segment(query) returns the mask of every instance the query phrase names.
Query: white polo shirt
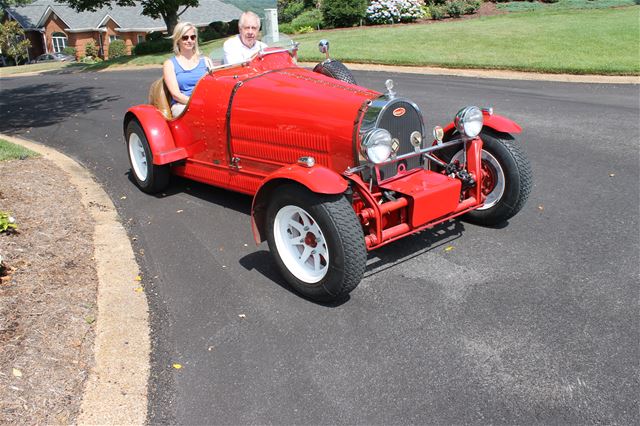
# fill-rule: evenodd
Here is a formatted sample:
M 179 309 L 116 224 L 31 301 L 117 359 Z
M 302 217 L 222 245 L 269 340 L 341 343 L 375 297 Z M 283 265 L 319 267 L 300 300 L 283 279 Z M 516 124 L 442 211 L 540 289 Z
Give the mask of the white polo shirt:
M 229 64 L 240 63 L 246 61 L 263 48 L 268 47 L 265 43 L 257 40 L 253 47 L 249 48 L 245 45 L 242 42 L 239 35 L 237 35 L 229 39 L 223 44 L 224 58 L 224 64 Z

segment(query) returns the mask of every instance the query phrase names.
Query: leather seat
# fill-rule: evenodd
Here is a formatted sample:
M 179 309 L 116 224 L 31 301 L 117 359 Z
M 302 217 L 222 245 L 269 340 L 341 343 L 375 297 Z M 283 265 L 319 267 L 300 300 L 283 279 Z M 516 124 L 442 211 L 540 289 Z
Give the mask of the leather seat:
M 150 87 L 149 94 L 149 104 L 153 105 L 159 111 L 160 111 L 167 120 L 171 120 L 173 118 L 170 105 L 171 105 L 171 96 L 169 91 L 162 77 L 152 83 Z

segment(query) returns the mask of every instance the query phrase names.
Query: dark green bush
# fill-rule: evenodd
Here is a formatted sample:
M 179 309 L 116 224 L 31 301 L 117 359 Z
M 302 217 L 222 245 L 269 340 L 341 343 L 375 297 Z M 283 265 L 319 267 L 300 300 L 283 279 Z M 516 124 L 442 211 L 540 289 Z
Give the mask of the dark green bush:
M 63 50 L 63 53 L 72 56 L 76 57 L 76 49 L 73 47 L 69 47 L 71 46 L 67 47 L 66 46 Z
M 429 7 L 430 14 L 432 19 L 435 20 L 441 20 L 445 18 L 447 13 L 446 11 L 446 7 L 442 5 L 433 5 Z
M 221 35 L 226 35 L 229 33 L 230 27 L 229 22 L 216 21 L 215 22 L 211 22 L 208 27 L 209 28 L 217 33 Z
M 239 30 L 238 25 L 239 19 L 234 19 L 236 20 L 229 21 L 227 30 L 226 35 L 230 36 L 234 35 L 239 34 Z
M 126 54 L 126 46 L 124 41 L 122 40 L 115 40 L 111 42 L 110 42 L 108 51 L 109 55 L 109 59 L 112 59 L 127 55 Z
M 292 24 L 290 23 L 280 23 L 278 27 L 280 33 L 290 34 L 294 34 L 295 32 L 295 30 Z
M 446 0 L 425 0 L 425 4 L 428 6 L 440 5 L 444 5 L 446 2 Z
M 281 15 L 279 14 L 281 21 L 285 23 L 290 22 L 303 12 L 305 6 L 303 0 L 292 0 L 287 2 L 282 9 Z
M 97 57 L 98 55 L 98 49 L 94 40 L 90 40 L 85 43 L 84 47 L 85 51 L 85 56 L 90 57 Z
M 446 7 L 446 11 L 449 16 L 453 18 L 459 18 L 463 13 L 465 4 L 462 1 L 458 0 L 452 0 L 447 3 L 445 7 Z
M 481 5 L 481 0 L 464 0 L 463 13 L 465 15 L 473 14 L 477 12 Z
M 306 11 L 305 11 L 291 21 L 291 24 L 295 31 L 299 31 L 303 27 L 310 27 L 314 29 L 318 29 L 324 27 L 322 12 L 318 9 L 311 9 Z
M 225 35 L 219 33 L 210 27 L 207 27 L 203 30 L 199 31 L 198 35 L 200 43 L 201 42 L 205 42 L 224 37 Z
M 140 43 L 134 47 L 133 52 L 136 55 L 140 55 L 160 53 L 166 53 L 171 52 L 173 48 L 173 44 L 171 39 L 165 39 L 163 38 L 158 40 L 152 41 L 147 41 Z
M 147 35 L 145 39 L 146 42 L 151 42 L 160 40 L 165 39 L 163 38 L 167 36 L 161 32 L 157 31 L 155 31 L 148 34 Z
M 350 27 L 359 24 L 366 14 L 366 9 L 368 4 L 367 0 L 323 0 L 321 6 L 321 10 L 325 24 L 330 27 Z
M 556 3 L 560 0 L 540 0 L 544 3 Z

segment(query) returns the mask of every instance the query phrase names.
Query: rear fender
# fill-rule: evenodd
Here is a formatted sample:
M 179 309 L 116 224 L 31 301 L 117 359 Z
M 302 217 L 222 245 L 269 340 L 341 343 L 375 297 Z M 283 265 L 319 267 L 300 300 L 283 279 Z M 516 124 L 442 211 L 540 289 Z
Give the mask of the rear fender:
M 492 114 L 491 115 L 487 112 L 483 111 L 484 127 L 488 127 L 496 131 L 504 133 L 516 134 L 521 133 L 522 129 L 516 122 L 510 119 L 500 115 Z M 443 129 L 445 134 L 451 134 L 455 128 L 454 124 L 455 123 L 451 122 Z
M 126 129 L 129 122 L 134 119 L 138 121 L 144 131 L 152 152 L 153 164 L 158 165 L 162 165 L 184 159 L 188 156 L 187 152 L 184 148 L 175 146 L 174 140 L 167 122 L 163 115 L 154 107 L 150 105 L 141 105 L 130 108 L 127 112 L 124 121 L 124 130 L 126 139 Z
M 266 177 L 253 199 L 251 219 L 253 234 L 257 245 L 266 239 L 266 214 L 268 203 L 272 193 L 281 185 L 294 182 L 303 186 L 315 193 L 324 194 L 339 194 L 345 192 L 348 187 L 347 181 L 339 174 L 325 167 L 321 166 L 305 167 L 296 164 L 283 167 Z

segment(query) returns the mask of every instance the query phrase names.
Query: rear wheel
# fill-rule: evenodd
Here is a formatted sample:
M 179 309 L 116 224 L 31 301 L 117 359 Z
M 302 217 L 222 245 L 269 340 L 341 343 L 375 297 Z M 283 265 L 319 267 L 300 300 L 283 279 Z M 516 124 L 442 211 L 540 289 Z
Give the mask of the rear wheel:
M 364 272 L 366 261 L 366 249 L 362 229 L 349 202 L 343 195 L 318 195 L 300 186 L 291 184 L 283 186 L 277 189 L 267 209 L 267 238 L 270 250 L 283 276 L 298 293 L 315 300 L 324 301 L 341 299 L 357 287 Z
M 136 120 L 132 120 L 128 123 L 125 134 L 127 143 L 127 149 L 133 177 L 136 183 L 144 192 L 152 194 L 165 190 L 169 183 L 170 174 L 169 165 L 154 165 L 152 154 L 147 138 L 140 124 Z
M 480 136 L 483 142 L 483 146 L 481 158 L 482 178 L 482 193 L 485 198 L 483 207 L 475 210 L 464 215 L 464 219 L 471 222 L 489 226 L 501 223 L 509 219 L 519 212 L 526 202 L 530 193 L 532 184 L 532 174 L 530 164 L 521 147 L 510 134 L 496 132 L 489 129 L 483 129 Z M 463 159 L 463 153 L 462 149 L 453 155 L 452 161 Z
M 356 81 L 353 75 L 349 69 L 345 65 L 339 61 L 332 60 L 327 62 L 322 62 L 318 64 L 314 67 L 313 71 L 341 81 L 347 82 L 356 85 Z

